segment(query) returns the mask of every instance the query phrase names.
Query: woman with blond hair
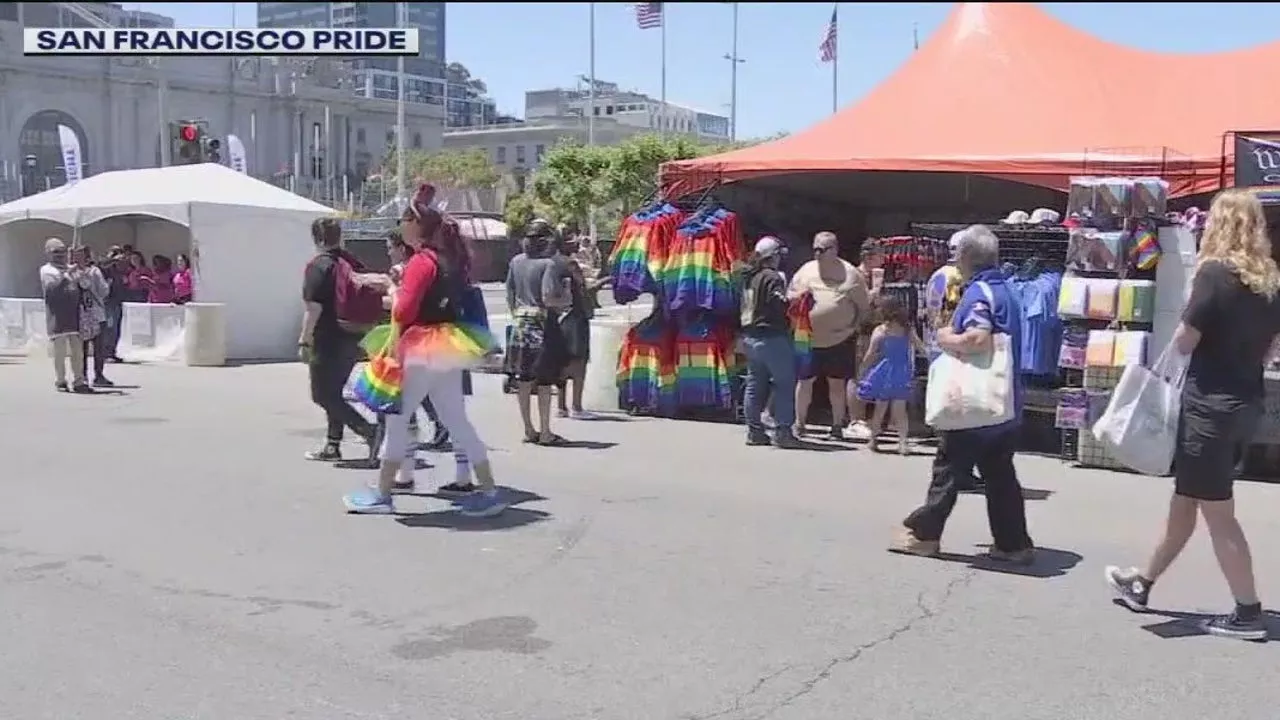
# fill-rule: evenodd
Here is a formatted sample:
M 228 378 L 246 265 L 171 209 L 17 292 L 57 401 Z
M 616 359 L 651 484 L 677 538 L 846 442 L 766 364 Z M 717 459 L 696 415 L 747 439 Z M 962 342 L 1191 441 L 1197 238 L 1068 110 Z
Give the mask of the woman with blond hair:
M 1280 270 L 1272 256 L 1263 209 L 1257 197 L 1247 190 L 1232 189 L 1220 193 L 1212 203 L 1201 245 L 1190 298 L 1173 339 L 1174 350 L 1188 358 L 1174 464 L 1175 482 L 1164 534 L 1144 569 L 1107 567 L 1106 578 L 1121 603 L 1138 612 L 1145 611 L 1152 586 L 1179 555 L 1195 530 L 1198 515 L 1204 518 L 1217 559 L 1235 600 L 1235 612 L 1208 621 L 1204 629 L 1211 634 L 1259 642 L 1267 638 L 1267 627 L 1255 585 L 1250 548 L 1235 515 L 1233 483 L 1237 453 L 1251 438 L 1263 411 L 1263 367 L 1280 332 Z

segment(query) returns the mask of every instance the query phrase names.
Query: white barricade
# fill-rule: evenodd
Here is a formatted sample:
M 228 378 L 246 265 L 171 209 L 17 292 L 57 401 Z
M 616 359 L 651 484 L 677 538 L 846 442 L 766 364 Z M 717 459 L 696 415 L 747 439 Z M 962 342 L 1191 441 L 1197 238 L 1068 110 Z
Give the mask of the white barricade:
M 195 303 L 181 306 L 164 304 L 124 303 L 121 332 L 117 350 L 122 359 L 133 362 L 187 361 L 191 365 L 221 365 L 225 363 L 226 345 L 225 317 L 222 305 Z M 0 298 L 0 353 L 13 354 L 45 353 L 47 327 L 43 300 L 26 298 Z M 194 335 L 188 339 L 186 330 L 189 322 L 194 322 Z
M 608 312 L 597 311 L 596 317 L 590 321 L 590 354 L 583 391 L 583 405 L 586 410 L 597 412 L 616 412 L 620 410 L 617 380 L 617 365 L 623 342 L 629 329 L 648 315 L 648 309 L 632 309 L 628 307 L 611 307 Z

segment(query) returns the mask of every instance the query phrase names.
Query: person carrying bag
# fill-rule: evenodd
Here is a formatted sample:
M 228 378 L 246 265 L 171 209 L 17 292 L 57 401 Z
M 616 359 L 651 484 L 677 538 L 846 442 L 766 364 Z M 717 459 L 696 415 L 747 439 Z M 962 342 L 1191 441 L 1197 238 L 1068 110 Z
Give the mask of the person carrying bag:
M 1162 353 L 1151 368 L 1136 363 L 1126 366 L 1119 382 L 1112 392 L 1107 408 L 1092 429 L 1094 437 L 1105 446 L 1115 460 L 1140 473 L 1161 476 L 1169 474 L 1176 447 L 1182 392 L 1186 377 L 1189 356 L 1180 355 L 1171 343 Z
M 940 431 L 963 430 L 994 426 L 1009 422 L 1016 417 L 1014 393 L 1014 360 L 1008 334 L 994 334 L 992 338 L 992 350 L 988 353 L 959 357 L 946 353 L 940 354 L 930 365 L 926 390 L 925 422 Z M 989 308 L 995 305 L 992 289 L 986 282 L 978 281 L 974 283 L 986 298 Z

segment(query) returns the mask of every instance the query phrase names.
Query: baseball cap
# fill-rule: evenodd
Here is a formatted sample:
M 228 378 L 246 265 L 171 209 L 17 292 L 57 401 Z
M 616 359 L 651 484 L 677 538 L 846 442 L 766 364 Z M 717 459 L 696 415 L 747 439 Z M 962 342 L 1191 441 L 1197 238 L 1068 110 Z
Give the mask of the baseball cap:
M 778 238 L 771 236 L 764 236 L 754 245 L 754 251 L 757 256 L 761 258 L 767 258 L 782 254 L 785 254 L 786 249 Z

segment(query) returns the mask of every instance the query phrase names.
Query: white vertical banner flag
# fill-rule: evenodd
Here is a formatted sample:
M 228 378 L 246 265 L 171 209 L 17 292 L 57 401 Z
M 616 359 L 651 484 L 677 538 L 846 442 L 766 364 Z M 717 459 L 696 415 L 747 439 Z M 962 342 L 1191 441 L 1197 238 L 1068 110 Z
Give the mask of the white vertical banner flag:
M 75 132 L 70 128 L 64 125 L 57 126 L 64 169 L 67 185 L 73 184 L 82 179 L 82 153 L 79 140 Z
M 234 170 L 241 173 L 247 173 L 247 161 L 245 148 L 241 139 L 237 136 L 233 134 L 227 136 L 227 148 L 229 165 Z

